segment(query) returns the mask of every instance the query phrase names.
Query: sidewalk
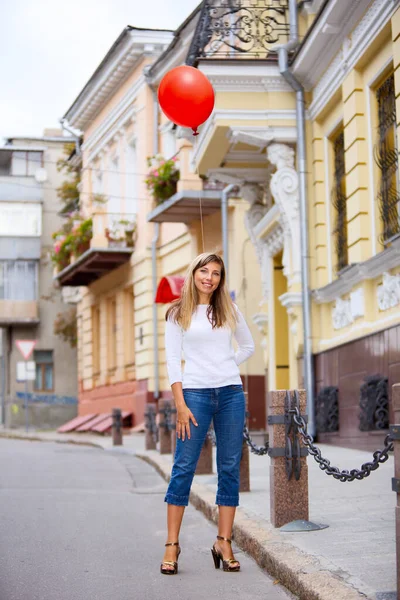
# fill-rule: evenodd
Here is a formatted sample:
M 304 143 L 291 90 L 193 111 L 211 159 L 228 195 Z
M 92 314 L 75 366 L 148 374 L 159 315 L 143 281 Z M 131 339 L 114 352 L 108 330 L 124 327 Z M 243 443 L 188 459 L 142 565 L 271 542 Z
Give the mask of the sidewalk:
M 236 543 L 251 555 L 285 586 L 304 600 L 354 600 L 364 598 L 372 600 L 395 600 L 396 581 L 395 548 L 395 510 L 396 494 L 391 491 L 391 479 L 395 470 L 392 457 L 365 480 L 343 483 L 333 479 L 320 470 L 312 457 L 308 458 L 310 521 L 330 525 L 327 529 L 312 532 L 284 533 L 269 524 L 269 457 L 250 455 L 251 492 L 241 494 L 241 505 L 237 512 L 234 535 Z M 0 430 L 0 436 L 17 437 L 62 442 L 92 444 L 111 451 L 135 454 L 153 465 L 164 478 L 168 479 L 172 462 L 172 455 L 161 455 L 156 451 L 144 451 L 144 434 L 124 436 L 124 446 L 113 448 L 111 438 L 88 434 L 58 434 L 54 432 L 30 432 Z M 192 487 L 191 502 L 209 518 L 215 521 L 217 514 L 215 504 L 216 474 L 196 476 Z M 320 445 L 322 454 L 330 460 L 332 465 L 351 470 L 372 459 L 372 453 Z M 378 445 L 383 445 L 383 437 Z

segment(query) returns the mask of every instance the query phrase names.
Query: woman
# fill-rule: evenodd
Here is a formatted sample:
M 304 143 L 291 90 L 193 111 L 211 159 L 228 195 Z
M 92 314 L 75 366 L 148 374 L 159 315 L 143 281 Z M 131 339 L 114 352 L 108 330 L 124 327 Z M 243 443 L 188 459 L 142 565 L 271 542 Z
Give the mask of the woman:
M 189 267 L 180 298 L 167 310 L 165 338 L 168 373 L 177 412 L 176 427 L 177 441 L 171 478 L 165 498 L 168 504 L 167 515 L 168 538 L 161 568 L 162 574 L 176 574 L 178 570 L 178 558 L 180 553 L 179 534 L 185 507 L 188 503 L 190 489 L 198 460 L 211 421 L 213 419 L 217 445 L 218 490 L 216 498 L 219 514 L 218 537 L 211 550 L 216 569 L 222 561 L 224 571 L 239 571 L 241 565 L 234 558 L 231 547 L 231 536 L 236 507 L 239 502 L 239 472 L 245 417 L 245 400 L 238 365 L 254 353 L 254 342 L 245 320 L 237 307 L 232 301 L 226 287 L 224 263 L 220 256 L 210 253 L 203 253 L 196 258 Z M 182 349 L 184 354 L 185 364 L 183 378 L 181 369 Z M 238 344 L 238 349 L 235 354 L 232 344 L 233 334 Z

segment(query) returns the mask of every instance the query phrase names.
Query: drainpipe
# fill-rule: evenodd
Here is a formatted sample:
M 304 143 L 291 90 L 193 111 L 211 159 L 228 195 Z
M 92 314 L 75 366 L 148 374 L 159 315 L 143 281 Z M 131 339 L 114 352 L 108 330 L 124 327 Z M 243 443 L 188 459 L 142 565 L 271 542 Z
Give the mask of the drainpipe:
M 306 184 L 306 159 L 305 126 L 304 88 L 289 69 L 288 58 L 288 52 L 299 45 L 298 32 L 298 13 L 297 0 L 289 0 L 289 13 L 290 35 L 288 44 L 279 47 L 279 68 L 282 75 L 296 93 L 297 154 L 297 167 L 299 175 L 299 179 L 301 263 L 302 295 L 304 352 L 304 370 L 305 386 L 307 394 L 308 432 L 314 437 L 316 432 L 315 421 L 314 379 L 313 368 L 311 322 L 311 305 L 309 283 L 308 254 L 308 218 Z
M 160 394 L 159 391 L 159 356 L 158 333 L 158 325 L 157 304 L 153 301 L 152 311 L 153 321 L 153 337 L 154 359 L 154 398 L 158 399 Z M 159 238 L 160 224 L 155 222 L 154 236 L 151 244 L 152 266 L 152 275 L 153 299 L 155 299 L 157 291 L 157 245 Z M 158 124 L 159 108 L 156 90 L 151 86 L 153 97 L 153 114 L 154 118 L 153 127 L 153 150 L 154 154 L 158 154 Z
M 222 230 L 222 234 L 223 254 L 225 267 L 226 283 L 229 290 L 229 265 L 228 242 L 228 195 L 236 186 L 236 184 L 229 184 L 222 190 L 221 201 Z
M 79 156 L 81 156 L 80 138 L 79 137 L 76 133 L 69 128 L 68 127 L 65 123 L 66 120 L 67 119 L 63 118 L 59 120 L 62 127 L 62 128 L 70 134 L 71 134 L 75 141 L 76 153 Z

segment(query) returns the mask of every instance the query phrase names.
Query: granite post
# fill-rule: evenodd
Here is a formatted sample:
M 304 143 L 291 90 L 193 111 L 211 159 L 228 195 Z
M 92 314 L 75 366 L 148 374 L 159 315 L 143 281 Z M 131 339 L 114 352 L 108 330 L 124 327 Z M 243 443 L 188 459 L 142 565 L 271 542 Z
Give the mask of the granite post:
M 270 469 L 270 520 L 273 526 L 277 528 L 296 520 L 309 520 L 308 479 L 307 457 L 301 457 L 301 470 L 300 479 L 296 480 L 294 475 L 288 480 L 286 469 L 285 456 L 271 458 Z M 268 416 L 285 415 L 285 406 L 286 390 L 268 392 Z M 285 449 L 285 424 L 269 424 L 269 447 Z M 306 390 L 299 390 L 300 415 L 304 416 L 306 409 Z M 300 437 L 300 448 L 304 447 Z
M 242 448 L 242 454 L 240 464 L 240 479 L 239 492 L 250 492 L 250 485 L 249 462 L 249 448 L 246 442 L 243 439 Z M 248 392 L 244 392 L 245 398 L 246 416 L 248 411 Z M 248 427 L 248 419 L 247 416 L 245 422 Z
M 207 474 L 213 474 L 212 463 L 212 443 L 211 439 L 207 435 L 199 457 L 195 473 L 196 475 Z
M 166 428 L 167 418 L 166 411 L 170 411 L 171 407 L 170 401 L 164 399 L 160 399 L 158 404 L 159 416 L 159 450 L 160 454 L 171 454 L 171 432 Z
M 396 559 L 397 581 L 397 600 L 400 600 L 400 491 L 397 491 L 396 506 L 395 512 L 396 522 Z M 394 416 L 395 428 L 400 426 L 400 384 L 396 384 L 392 386 L 392 401 Z M 394 441 L 394 469 L 395 471 L 394 476 L 396 479 L 400 479 L 400 439 Z
M 156 425 L 156 413 L 157 407 L 156 403 L 147 403 L 145 411 L 145 450 L 156 450 L 156 437 L 151 431 L 149 427 L 149 423 L 153 423 L 153 427 L 157 426 Z
M 112 438 L 113 446 L 118 446 L 123 444 L 122 423 L 122 414 L 120 408 L 112 408 Z

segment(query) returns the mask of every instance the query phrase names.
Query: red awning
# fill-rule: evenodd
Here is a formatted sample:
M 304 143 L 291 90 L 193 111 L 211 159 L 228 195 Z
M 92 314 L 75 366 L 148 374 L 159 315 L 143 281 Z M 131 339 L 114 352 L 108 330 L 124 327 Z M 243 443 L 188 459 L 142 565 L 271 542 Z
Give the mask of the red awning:
M 184 277 L 180 276 L 167 276 L 162 278 L 158 286 L 155 301 L 155 303 L 168 303 L 180 297 L 184 281 Z

